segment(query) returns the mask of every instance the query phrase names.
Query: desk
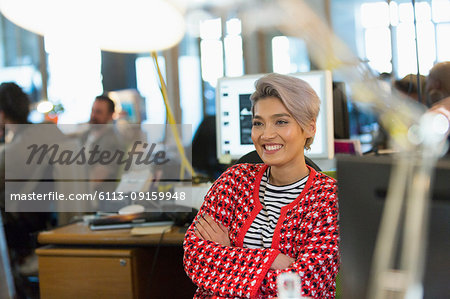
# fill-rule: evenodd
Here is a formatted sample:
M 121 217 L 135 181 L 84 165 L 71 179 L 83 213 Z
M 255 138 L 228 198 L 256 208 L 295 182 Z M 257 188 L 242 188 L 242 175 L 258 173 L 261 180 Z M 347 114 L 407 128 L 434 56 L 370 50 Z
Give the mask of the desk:
M 155 254 L 162 235 L 154 235 L 134 236 L 130 234 L 130 229 L 95 231 L 91 231 L 84 223 L 76 223 L 39 234 L 38 239 L 39 243 L 46 246 L 36 250 L 39 262 L 40 297 L 44 299 L 51 298 L 192 298 L 195 291 L 195 286 L 184 273 L 182 261 L 183 254 L 182 243 L 184 236 L 184 230 L 177 227 L 164 234 L 153 273 L 151 274 Z

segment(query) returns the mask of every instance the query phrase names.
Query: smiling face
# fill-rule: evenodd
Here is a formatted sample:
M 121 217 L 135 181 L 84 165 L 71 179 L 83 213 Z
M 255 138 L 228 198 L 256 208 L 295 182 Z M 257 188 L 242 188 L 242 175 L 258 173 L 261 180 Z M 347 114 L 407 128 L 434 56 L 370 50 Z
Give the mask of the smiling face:
M 254 106 L 254 111 L 252 131 L 252 140 L 259 155 L 265 164 L 275 167 L 301 167 L 304 163 L 304 147 L 307 138 L 313 137 L 315 130 L 315 125 L 313 121 L 310 128 L 304 131 L 279 99 L 275 97 L 267 97 L 257 101 Z

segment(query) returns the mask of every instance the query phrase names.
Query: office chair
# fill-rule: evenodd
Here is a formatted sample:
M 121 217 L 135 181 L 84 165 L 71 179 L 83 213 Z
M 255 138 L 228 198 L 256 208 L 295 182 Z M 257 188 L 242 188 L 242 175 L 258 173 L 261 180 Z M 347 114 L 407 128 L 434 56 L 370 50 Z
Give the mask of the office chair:
M 238 160 L 236 163 L 236 164 L 241 163 L 250 163 L 252 164 L 263 163 L 262 159 L 259 156 L 256 150 L 255 150 L 246 154 L 239 159 Z M 305 157 L 305 161 L 307 165 L 311 167 L 317 171 L 321 171 L 320 167 L 314 163 L 311 159 L 306 156 Z
M 222 172 L 226 170 L 227 165 L 221 165 L 217 159 L 216 142 L 216 119 L 215 114 L 211 116 L 205 116 L 205 117 L 199 126 L 192 140 L 192 164 L 195 170 L 200 174 L 206 175 L 209 178 L 214 180 L 218 178 Z

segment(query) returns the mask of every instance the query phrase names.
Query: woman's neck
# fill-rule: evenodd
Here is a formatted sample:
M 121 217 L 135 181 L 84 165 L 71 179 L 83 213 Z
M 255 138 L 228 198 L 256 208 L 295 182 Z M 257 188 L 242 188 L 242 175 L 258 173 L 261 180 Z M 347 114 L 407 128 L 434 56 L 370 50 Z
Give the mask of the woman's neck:
M 282 167 L 276 166 L 271 166 L 269 180 L 270 184 L 278 186 L 288 185 L 298 181 L 303 178 L 309 174 L 309 168 L 307 167 L 305 161 L 301 165 L 295 164 L 287 165 Z

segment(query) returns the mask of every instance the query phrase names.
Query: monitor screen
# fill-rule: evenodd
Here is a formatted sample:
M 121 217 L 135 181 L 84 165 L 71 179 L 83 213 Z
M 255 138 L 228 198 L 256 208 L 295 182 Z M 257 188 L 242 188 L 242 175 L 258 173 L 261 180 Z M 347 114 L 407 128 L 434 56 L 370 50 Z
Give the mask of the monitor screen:
M 250 96 L 255 90 L 255 81 L 265 74 L 249 75 L 239 77 L 228 77 L 219 79 L 217 87 L 216 106 L 217 157 L 220 162 L 226 164 L 238 159 L 249 152 L 255 149 L 251 139 L 252 117 Z M 315 138 L 310 150 L 305 150 L 305 154 L 310 158 L 321 158 L 330 159 L 334 156 L 332 89 L 331 73 L 328 71 L 312 71 L 314 72 L 289 74 L 308 82 L 316 92 L 321 101 L 320 111 L 317 121 L 317 128 Z
M 337 159 L 337 173 L 340 219 L 340 241 L 341 263 L 339 280 L 342 298 L 368 298 L 368 291 L 373 255 L 386 196 L 389 186 L 390 175 L 393 167 L 393 160 L 391 156 L 348 156 L 340 155 Z M 450 173 L 450 161 L 448 158 L 439 160 L 436 166 L 431 195 L 430 214 L 427 240 L 423 240 L 427 245 L 427 253 L 425 261 L 424 286 L 424 293 L 423 298 L 447 298 L 450 293 L 450 285 L 448 281 L 450 274 L 450 224 L 449 220 L 450 210 L 450 189 L 448 185 Z M 398 262 L 398 255 L 395 260 Z

